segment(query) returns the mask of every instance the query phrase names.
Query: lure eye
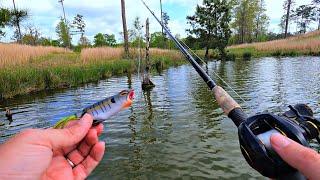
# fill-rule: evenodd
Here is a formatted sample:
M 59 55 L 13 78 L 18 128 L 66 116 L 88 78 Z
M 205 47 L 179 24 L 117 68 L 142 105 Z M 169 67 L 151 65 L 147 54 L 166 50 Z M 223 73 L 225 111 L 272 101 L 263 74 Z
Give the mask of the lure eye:
M 128 93 L 129 92 L 125 90 L 120 92 L 120 96 L 126 96 Z
M 114 97 L 112 97 L 111 100 L 112 103 L 116 103 Z

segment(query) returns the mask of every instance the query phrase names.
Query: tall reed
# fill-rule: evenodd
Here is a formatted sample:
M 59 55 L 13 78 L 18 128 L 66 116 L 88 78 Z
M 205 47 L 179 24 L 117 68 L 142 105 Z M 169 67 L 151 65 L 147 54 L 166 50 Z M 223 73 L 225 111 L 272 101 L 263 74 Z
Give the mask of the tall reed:
M 320 53 L 320 31 L 315 31 L 306 34 L 292 37 L 285 39 L 277 40 L 266 42 L 255 43 L 247 44 L 236 45 L 228 47 L 229 50 L 246 49 L 253 49 L 257 51 L 263 52 L 270 53 L 276 53 L 274 52 L 284 53 L 293 52 L 297 54 L 316 54 Z
M 63 48 L 52 47 L 36 46 L 37 47 L 33 46 L 14 44 L 6 44 L 0 43 L 0 68 L 11 66 L 22 65 L 30 62 L 32 59 L 47 55 L 51 53 L 62 53 L 69 52 L 69 51 Z

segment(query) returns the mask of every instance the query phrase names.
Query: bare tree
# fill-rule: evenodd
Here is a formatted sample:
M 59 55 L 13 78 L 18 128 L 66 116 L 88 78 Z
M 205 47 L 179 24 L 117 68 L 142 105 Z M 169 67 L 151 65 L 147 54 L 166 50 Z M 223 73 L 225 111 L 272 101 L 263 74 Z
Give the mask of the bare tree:
M 121 8 L 122 16 L 123 30 L 124 40 L 124 44 L 125 56 L 128 57 L 129 55 L 129 48 L 128 37 L 128 33 L 126 21 L 125 3 L 125 0 L 121 0 Z
M 288 33 L 289 20 L 290 16 L 291 7 L 293 3 L 293 1 L 291 0 L 286 0 L 285 7 L 286 12 L 287 10 L 285 21 L 285 38 L 287 37 Z
M 162 0 L 160 0 L 160 4 L 161 16 L 161 22 L 163 25 L 163 13 L 162 4 Z M 162 34 L 164 37 L 164 30 L 162 25 Z

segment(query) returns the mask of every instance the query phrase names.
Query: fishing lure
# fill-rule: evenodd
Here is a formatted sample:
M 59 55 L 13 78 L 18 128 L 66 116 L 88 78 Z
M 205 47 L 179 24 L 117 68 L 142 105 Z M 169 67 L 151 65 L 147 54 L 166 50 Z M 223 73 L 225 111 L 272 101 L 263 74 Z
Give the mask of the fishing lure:
M 67 123 L 71 121 L 80 119 L 83 115 L 87 113 L 93 116 L 93 125 L 99 124 L 122 110 L 127 108 L 131 106 L 134 98 L 134 90 L 124 90 L 119 93 L 115 95 L 98 102 L 83 109 L 81 113 L 66 117 L 57 122 L 54 126 L 55 129 L 60 129 L 65 127 Z

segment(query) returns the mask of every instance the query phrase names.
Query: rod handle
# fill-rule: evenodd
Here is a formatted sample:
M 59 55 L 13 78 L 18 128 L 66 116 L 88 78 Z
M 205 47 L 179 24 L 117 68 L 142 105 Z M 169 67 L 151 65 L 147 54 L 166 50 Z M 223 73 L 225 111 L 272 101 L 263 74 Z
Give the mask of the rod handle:
M 237 108 L 239 108 L 241 109 L 240 105 L 221 87 L 219 86 L 215 86 L 212 90 L 214 94 L 216 100 L 218 104 L 222 109 L 227 116 L 228 116 L 231 111 Z

